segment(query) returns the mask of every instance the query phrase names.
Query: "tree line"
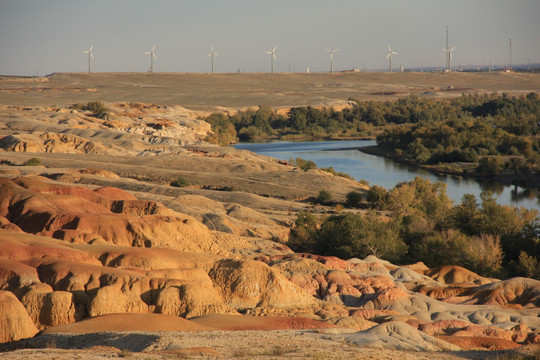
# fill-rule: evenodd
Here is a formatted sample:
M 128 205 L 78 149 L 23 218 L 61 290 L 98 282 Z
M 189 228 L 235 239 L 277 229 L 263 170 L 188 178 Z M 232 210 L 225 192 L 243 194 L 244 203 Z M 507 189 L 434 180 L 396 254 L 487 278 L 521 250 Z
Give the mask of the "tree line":
M 525 173 L 537 172 L 540 159 L 539 127 L 540 123 L 540 100 L 537 94 L 530 93 L 523 96 L 513 97 L 506 94 L 463 95 L 454 99 L 436 100 L 411 96 L 393 101 L 371 101 L 363 102 L 351 99 L 352 106 L 337 111 L 332 108 L 298 107 L 291 108 L 286 114 L 279 114 L 268 106 L 240 111 L 234 114 L 214 113 L 203 119 L 211 124 L 214 134 L 206 140 L 226 146 L 239 140 L 250 141 L 269 137 L 317 139 L 338 139 L 354 137 L 376 137 L 378 146 L 387 151 L 396 159 L 415 164 L 474 163 L 476 172 L 492 175 L 508 169 Z

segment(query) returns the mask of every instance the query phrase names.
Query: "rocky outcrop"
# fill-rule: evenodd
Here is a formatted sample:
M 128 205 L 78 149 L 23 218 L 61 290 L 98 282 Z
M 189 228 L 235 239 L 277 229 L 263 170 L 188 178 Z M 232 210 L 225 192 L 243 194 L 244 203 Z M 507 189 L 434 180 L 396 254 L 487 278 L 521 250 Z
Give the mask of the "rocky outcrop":
M 8 342 L 31 337 L 35 335 L 38 331 L 38 330 L 32 321 L 25 308 L 11 292 L 0 290 L 0 323 L 2 324 L 0 327 L 0 342 Z
M 274 236 L 262 229 L 274 229 L 275 221 L 243 206 L 194 196 L 175 197 L 173 210 L 154 200 L 140 200 L 128 192 L 108 186 L 91 189 L 80 186 L 70 186 L 39 177 L 0 177 L 0 290 L 4 290 L 4 304 L 14 307 L 5 323 L 17 323 L 4 338 L 8 341 L 30 336 L 43 329 L 78 329 L 78 323 L 101 327 L 111 324 L 112 318 L 158 314 L 197 321 L 209 328 L 208 321 L 230 321 L 218 329 L 328 328 L 357 333 L 349 338 L 352 343 L 398 349 L 430 350 L 455 349 L 455 344 L 465 348 L 507 348 L 539 341 L 540 320 L 536 315 L 540 290 L 540 282 L 531 279 L 517 278 L 502 281 L 484 278 L 460 267 L 428 269 L 422 264 L 398 266 L 374 257 L 344 260 L 336 257 L 294 253 L 284 245 L 264 238 Z M 205 207 L 233 231 L 210 227 L 198 218 Z M 181 322 L 170 326 L 191 328 L 189 323 Z M 378 336 L 388 343 L 371 342 Z M 84 323 L 89 318 L 103 320 Z

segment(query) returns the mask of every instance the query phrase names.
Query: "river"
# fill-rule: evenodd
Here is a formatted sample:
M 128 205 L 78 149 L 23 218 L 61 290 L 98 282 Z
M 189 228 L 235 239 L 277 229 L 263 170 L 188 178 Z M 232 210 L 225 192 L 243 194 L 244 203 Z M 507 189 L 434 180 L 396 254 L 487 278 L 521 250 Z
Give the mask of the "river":
M 386 158 L 366 154 L 357 150 L 357 148 L 376 144 L 374 140 L 359 140 L 357 141 L 288 142 L 277 141 L 264 143 L 242 143 L 234 145 L 235 148 L 249 150 L 253 152 L 283 160 L 294 159 L 298 157 L 315 162 L 319 168 L 332 166 L 337 172 L 344 172 L 359 180 L 366 180 L 371 185 L 378 185 L 390 189 L 400 182 L 413 180 L 417 175 L 426 178 L 433 182 L 439 181 L 446 184 L 448 196 L 458 204 L 465 193 L 474 194 L 480 203 L 480 193 L 484 190 L 492 191 L 499 204 L 511 205 L 540 211 L 540 192 L 536 189 L 530 189 L 517 187 L 504 185 L 488 181 L 482 181 L 472 178 L 465 178 L 458 176 L 433 174 L 424 170 L 404 165 Z

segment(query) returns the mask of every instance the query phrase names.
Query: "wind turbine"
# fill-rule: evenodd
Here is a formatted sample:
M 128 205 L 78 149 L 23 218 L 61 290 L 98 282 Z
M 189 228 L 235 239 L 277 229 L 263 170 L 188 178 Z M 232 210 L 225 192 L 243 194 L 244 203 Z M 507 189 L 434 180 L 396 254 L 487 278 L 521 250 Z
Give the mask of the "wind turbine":
M 209 58 L 211 55 L 211 72 L 214 73 L 214 56 L 219 56 L 219 54 L 214 51 L 213 45 L 211 45 L 210 53 L 208 55 Z
M 451 72 L 452 70 L 451 64 L 452 60 L 452 52 L 457 48 L 455 47 L 451 48 L 453 49 L 443 49 L 448 55 L 448 72 Z
M 90 50 L 84 51 L 83 52 L 83 53 L 88 54 L 88 71 L 90 74 L 91 70 L 91 59 L 94 59 L 94 57 L 92 53 L 93 47 L 93 43 L 89 49 Z
M 151 72 L 153 72 L 153 60 L 156 59 L 157 61 L 157 56 L 155 54 L 155 44 L 150 52 L 146 52 L 143 54 L 150 55 L 151 63 L 150 73 Z
M 269 51 L 265 53 L 271 55 L 271 73 L 274 73 L 274 60 L 276 60 L 275 51 L 276 53 L 276 47 L 275 45 L 272 51 Z
M 390 45 L 388 45 L 388 52 L 386 58 L 388 59 L 389 57 L 389 67 L 391 73 L 392 71 L 392 55 L 396 55 L 399 53 L 392 51 Z
M 330 55 L 330 72 L 333 73 L 333 57 L 334 53 L 338 51 L 338 49 L 331 50 L 327 49 L 325 49 Z

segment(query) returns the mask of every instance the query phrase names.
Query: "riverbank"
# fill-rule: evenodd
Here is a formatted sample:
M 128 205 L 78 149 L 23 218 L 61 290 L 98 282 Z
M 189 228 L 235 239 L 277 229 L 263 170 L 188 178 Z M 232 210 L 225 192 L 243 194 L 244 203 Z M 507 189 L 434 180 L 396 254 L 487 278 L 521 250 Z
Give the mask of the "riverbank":
M 445 163 L 434 165 L 423 165 L 404 160 L 395 155 L 392 151 L 382 148 L 376 145 L 357 148 L 357 150 L 370 155 L 378 156 L 387 158 L 399 163 L 416 168 L 425 170 L 432 173 L 474 178 L 481 180 L 493 181 L 505 185 L 512 185 L 530 188 L 536 188 L 540 187 L 540 176 L 532 174 L 520 174 L 502 173 L 495 176 L 483 174 L 476 172 L 477 164 L 473 163 L 458 162 L 454 163 Z

